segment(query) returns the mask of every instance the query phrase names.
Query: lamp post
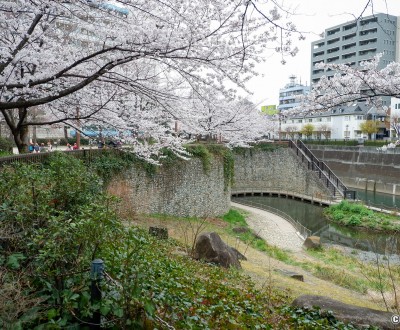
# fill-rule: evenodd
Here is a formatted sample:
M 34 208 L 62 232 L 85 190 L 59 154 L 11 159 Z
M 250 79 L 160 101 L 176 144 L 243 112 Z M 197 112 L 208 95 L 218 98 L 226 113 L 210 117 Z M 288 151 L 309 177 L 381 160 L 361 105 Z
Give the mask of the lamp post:
M 91 280 L 91 302 L 93 303 L 101 301 L 101 296 L 100 283 L 103 277 L 104 267 L 104 263 L 102 259 L 94 259 L 91 264 L 91 274 L 90 272 Z M 99 310 L 98 310 L 93 313 L 90 329 L 100 329 L 101 317 Z

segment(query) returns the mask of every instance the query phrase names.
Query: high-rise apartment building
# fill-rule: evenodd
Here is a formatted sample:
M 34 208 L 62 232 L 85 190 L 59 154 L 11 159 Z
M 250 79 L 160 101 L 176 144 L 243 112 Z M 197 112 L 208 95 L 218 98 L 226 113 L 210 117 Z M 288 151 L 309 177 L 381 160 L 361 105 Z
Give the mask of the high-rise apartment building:
M 289 83 L 279 90 L 279 101 L 278 110 L 281 112 L 285 111 L 300 105 L 300 96 L 308 94 L 310 90 L 310 86 L 306 86 L 301 84 L 296 81 L 296 76 L 292 75 L 288 78 L 290 79 Z
M 332 27 L 325 29 L 324 38 L 311 43 L 311 73 L 310 77 L 311 84 L 318 82 L 321 77 L 325 75 L 329 76 L 335 73 L 315 68 L 316 63 L 346 63 L 355 66 L 359 66 L 361 62 L 373 58 L 376 54 L 383 53 L 379 65 L 381 69 L 393 61 L 398 61 L 400 58 L 400 17 L 380 13 L 374 15 L 368 16 L 356 21 L 351 21 Z

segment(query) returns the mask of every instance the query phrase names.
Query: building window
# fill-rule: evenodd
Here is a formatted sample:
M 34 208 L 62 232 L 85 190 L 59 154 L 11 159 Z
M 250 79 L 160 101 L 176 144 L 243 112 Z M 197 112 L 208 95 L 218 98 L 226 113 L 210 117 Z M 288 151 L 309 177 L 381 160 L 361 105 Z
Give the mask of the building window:
M 356 35 L 356 33 L 353 33 L 342 37 L 343 40 L 349 40 L 353 39 Z
M 302 119 L 300 119 L 296 122 L 301 123 L 302 123 Z
M 350 116 L 344 116 L 344 120 L 346 121 L 350 121 Z
M 329 31 L 327 31 L 327 35 L 330 36 L 328 35 L 332 35 L 340 31 L 340 28 L 337 28 Z
M 314 121 L 310 118 L 309 120 L 308 118 L 308 122 L 312 122 Z
M 356 118 L 356 120 L 364 120 L 364 116 L 360 115 L 357 115 Z

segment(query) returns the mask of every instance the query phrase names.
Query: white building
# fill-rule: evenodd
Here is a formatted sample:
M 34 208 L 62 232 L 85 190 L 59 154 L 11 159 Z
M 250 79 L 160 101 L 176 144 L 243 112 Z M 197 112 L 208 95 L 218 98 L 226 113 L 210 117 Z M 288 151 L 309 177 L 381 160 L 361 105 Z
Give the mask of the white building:
M 284 118 L 281 123 L 281 138 L 294 139 L 306 138 L 311 139 L 368 139 L 367 134 L 361 132 L 360 124 L 368 120 L 373 120 L 381 122 L 378 133 L 371 139 L 380 139 L 389 138 L 389 132 L 385 126 L 386 113 L 382 111 L 378 111 L 375 107 L 366 105 L 365 103 L 356 103 L 350 106 L 342 106 L 323 113 L 313 115 L 301 116 L 295 116 L 288 118 Z M 306 136 L 301 132 L 306 124 L 311 124 L 313 128 L 311 136 Z
M 393 139 L 397 138 L 398 140 L 400 137 L 400 98 L 393 98 L 395 97 L 391 98 L 390 115 L 390 137 Z
M 296 82 L 296 76 L 292 75 L 289 77 L 290 81 L 284 88 L 280 89 L 279 94 L 279 101 L 278 110 L 283 113 L 285 111 L 300 105 L 300 96 L 308 94 L 310 91 L 310 86 L 305 86 L 300 83 Z

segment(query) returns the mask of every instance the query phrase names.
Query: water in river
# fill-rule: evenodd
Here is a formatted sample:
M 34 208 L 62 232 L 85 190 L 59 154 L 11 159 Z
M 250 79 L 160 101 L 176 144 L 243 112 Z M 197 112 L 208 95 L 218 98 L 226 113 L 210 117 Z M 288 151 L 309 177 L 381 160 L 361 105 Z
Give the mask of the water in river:
M 388 235 L 377 232 L 367 232 L 345 227 L 338 226 L 334 224 L 329 224 L 327 219 L 323 214 L 323 207 L 317 205 L 305 203 L 300 201 L 278 197 L 258 196 L 248 196 L 246 197 L 240 197 L 232 198 L 232 201 L 248 201 L 266 205 L 282 211 L 288 214 L 293 218 L 312 231 L 315 235 L 320 236 L 322 243 L 326 243 L 339 244 L 343 246 L 353 248 L 385 254 L 400 254 L 400 235 L 396 235 L 392 234 Z
M 363 200 L 366 205 L 368 205 L 375 206 L 383 208 L 393 210 L 391 209 L 396 209 L 400 212 L 400 196 L 396 195 L 380 193 L 375 192 L 366 190 L 353 189 L 357 191 L 357 199 Z

